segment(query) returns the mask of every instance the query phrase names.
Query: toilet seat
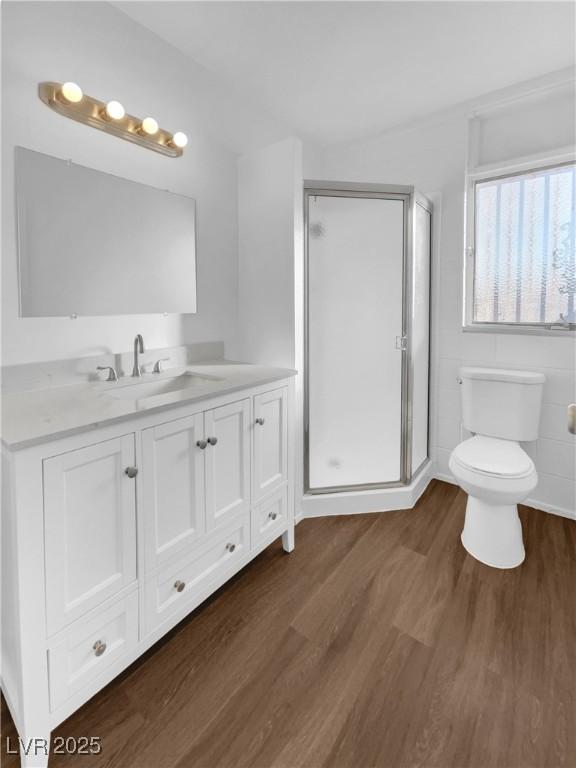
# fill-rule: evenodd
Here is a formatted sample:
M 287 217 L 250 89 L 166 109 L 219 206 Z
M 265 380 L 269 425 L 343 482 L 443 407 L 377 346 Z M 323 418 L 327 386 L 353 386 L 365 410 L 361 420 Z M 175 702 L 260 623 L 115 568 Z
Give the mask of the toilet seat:
M 466 471 L 492 478 L 498 478 L 511 480 L 525 478 L 533 474 L 535 470 L 534 464 L 517 442 L 477 435 L 459 444 L 454 450 L 451 457 L 454 463 Z

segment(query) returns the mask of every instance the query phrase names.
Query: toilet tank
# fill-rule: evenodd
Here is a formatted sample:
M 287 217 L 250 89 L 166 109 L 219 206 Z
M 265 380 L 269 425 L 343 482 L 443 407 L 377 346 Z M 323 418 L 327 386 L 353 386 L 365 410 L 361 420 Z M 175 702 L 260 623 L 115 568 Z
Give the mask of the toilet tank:
M 463 423 L 466 428 L 473 433 L 516 441 L 530 441 L 537 440 L 543 388 L 545 375 L 535 372 L 473 367 L 462 367 L 460 371 Z

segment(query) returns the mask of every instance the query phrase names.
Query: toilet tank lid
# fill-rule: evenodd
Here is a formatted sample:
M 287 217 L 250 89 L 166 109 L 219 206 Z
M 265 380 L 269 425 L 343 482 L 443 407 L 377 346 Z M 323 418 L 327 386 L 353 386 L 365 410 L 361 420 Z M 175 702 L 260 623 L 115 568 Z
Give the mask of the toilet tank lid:
M 545 382 L 545 377 L 542 373 L 530 371 L 475 367 L 461 367 L 459 376 L 463 379 L 471 379 L 488 380 L 528 384 L 541 384 Z

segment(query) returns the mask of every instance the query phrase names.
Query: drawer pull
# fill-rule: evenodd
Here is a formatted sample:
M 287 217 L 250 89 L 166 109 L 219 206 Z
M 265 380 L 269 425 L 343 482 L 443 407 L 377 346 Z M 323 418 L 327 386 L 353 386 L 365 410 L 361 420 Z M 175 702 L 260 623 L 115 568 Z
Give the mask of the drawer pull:
M 185 587 L 185 582 L 181 581 L 182 580 L 178 580 L 174 583 L 174 587 L 178 593 L 183 591 Z
M 94 643 L 93 648 L 95 656 L 99 657 L 103 655 L 106 650 L 107 646 L 106 643 L 100 640 L 98 640 Z
M 231 553 L 235 551 L 236 547 L 236 544 L 234 543 L 227 543 L 226 545 L 226 549 Z
M 207 447 L 207 443 L 205 440 L 201 439 L 196 442 L 197 447 L 201 449 L 205 449 Z
M 262 426 L 264 425 L 265 421 L 265 419 L 263 418 L 257 418 L 256 420 L 256 424 Z
M 216 437 L 208 437 L 207 440 L 209 444 L 213 446 L 217 444 L 218 440 L 218 438 Z
M 272 520 L 276 520 L 278 515 L 277 512 L 274 511 L 269 513 L 269 518 Z
M 135 467 L 130 466 L 125 469 L 125 473 L 128 477 L 132 479 L 135 478 L 138 473 L 138 469 Z

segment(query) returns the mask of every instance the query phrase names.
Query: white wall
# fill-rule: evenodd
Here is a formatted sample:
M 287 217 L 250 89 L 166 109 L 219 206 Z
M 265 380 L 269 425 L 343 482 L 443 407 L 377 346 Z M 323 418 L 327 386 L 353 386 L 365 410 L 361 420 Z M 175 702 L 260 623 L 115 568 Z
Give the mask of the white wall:
M 303 385 L 302 381 L 303 353 L 303 306 L 303 196 L 302 143 L 296 139 L 289 139 L 241 156 L 238 162 L 239 250 L 238 335 L 232 356 L 245 361 L 298 369 L 299 373 L 295 381 L 295 397 L 294 444 L 296 475 L 296 517 L 300 518 L 303 486 Z
M 3 365 L 128 350 L 135 334 L 141 332 L 149 348 L 212 340 L 231 341 L 235 335 L 237 312 L 237 238 L 236 153 L 216 143 L 212 137 L 214 121 L 226 97 L 210 87 L 211 102 L 207 103 L 205 75 L 199 67 L 109 4 L 85 2 L 49 3 L 15 3 L 3 3 L 3 280 L 2 303 Z M 17 258 L 15 249 L 13 151 L 16 144 L 84 165 L 197 198 L 197 315 L 127 316 L 69 319 L 22 319 L 18 318 Z M 65 118 L 48 109 L 37 97 L 37 83 L 46 80 L 79 82 L 86 93 L 102 99 L 118 98 L 133 115 L 153 114 L 164 128 L 185 130 L 190 140 L 183 158 L 167 158 Z
M 238 165 L 239 239 L 238 343 L 236 350 L 238 359 L 293 368 L 296 363 L 295 318 L 295 256 L 296 240 L 300 241 L 301 232 L 296 232 L 297 220 L 301 218 L 302 192 L 302 148 L 299 140 L 289 139 L 239 157 Z
M 530 502 L 536 506 L 575 517 L 575 440 L 566 430 L 566 406 L 575 399 L 575 344 L 573 338 L 475 333 L 462 332 L 464 229 L 464 194 L 467 159 L 467 108 L 440 115 L 398 132 L 385 135 L 370 141 L 321 150 L 305 147 L 305 177 L 317 179 L 412 184 L 431 197 L 435 205 L 433 221 L 433 274 L 432 319 L 431 442 L 438 475 L 449 480 L 448 459 L 451 451 L 461 439 L 459 393 L 456 378 L 459 365 L 469 364 L 542 370 L 547 376 L 539 441 L 526 447 L 534 459 L 539 473 L 539 484 Z M 540 102 L 543 108 L 536 120 L 532 102 L 532 132 L 523 128 L 521 151 L 538 151 L 538 134 L 548 140 L 545 123 L 574 112 L 560 98 L 557 115 L 553 112 L 554 98 L 545 98 Z M 498 153 L 491 139 L 491 160 L 509 158 L 515 147 L 508 132 Z M 562 144 L 573 135 L 573 123 L 553 133 Z M 510 127 L 514 107 L 510 102 L 500 124 Z M 518 119 L 522 121 L 528 108 L 518 101 Z

